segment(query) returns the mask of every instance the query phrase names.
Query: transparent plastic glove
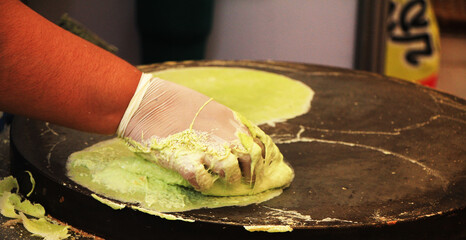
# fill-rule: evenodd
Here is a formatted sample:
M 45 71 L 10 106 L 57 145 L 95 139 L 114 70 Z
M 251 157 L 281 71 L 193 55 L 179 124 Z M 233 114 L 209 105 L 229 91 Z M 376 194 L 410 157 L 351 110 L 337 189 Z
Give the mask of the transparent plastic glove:
M 248 133 L 248 129 L 236 118 L 232 110 L 200 93 L 180 85 L 157 78 L 153 78 L 151 74 L 143 74 L 137 89 L 121 121 L 118 131 L 118 136 L 132 139 L 146 145 L 152 139 L 163 139 L 191 128 L 196 132 L 202 133 L 213 146 L 229 146 L 236 154 L 230 154 L 220 161 L 213 155 L 203 151 L 187 152 L 180 154 L 175 151 L 162 154 L 152 151 L 152 155 L 160 165 L 178 172 L 196 189 L 200 191 L 210 188 L 217 178 L 221 177 L 232 183 L 239 181 L 243 175 L 247 179 L 251 179 L 250 157 L 242 152 L 241 145 L 237 136 L 237 132 Z

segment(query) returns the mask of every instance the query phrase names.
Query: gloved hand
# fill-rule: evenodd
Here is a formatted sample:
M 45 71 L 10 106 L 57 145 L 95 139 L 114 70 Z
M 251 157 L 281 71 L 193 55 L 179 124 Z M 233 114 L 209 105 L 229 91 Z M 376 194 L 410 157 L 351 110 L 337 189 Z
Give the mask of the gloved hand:
M 153 160 L 164 167 L 177 171 L 184 178 L 196 189 L 200 191 L 210 188 L 215 180 L 220 177 L 231 183 L 239 181 L 243 177 L 251 181 L 253 177 L 251 170 L 251 157 L 243 147 L 238 137 L 238 133 L 249 134 L 248 130 L 236 117 L 232 110 L 200 93 L 180 85 L 154 77 L 150 74 L 143 73 L 136 91 L 122 119 L 118 129 L 118 136 L 131 139 L 145 145 L 150 145 L 153 140 L 160 142 L 169 137 L 187 130 L 192 129 L 194 133 L 204 138 L 209 148 L 202 151 L 197 150 L 192 152 L 186 151 L 181 154 L 175 149 L 163 148 L 164 154 L 159 154 L 158 150 L 151 149 Z M 220 152 L 228 148 L 231 152 L 218 155 L 212 154 L 212 150 L 219 149 Z M 257 139 L 253 140 L 263 148 L 262 143 Z

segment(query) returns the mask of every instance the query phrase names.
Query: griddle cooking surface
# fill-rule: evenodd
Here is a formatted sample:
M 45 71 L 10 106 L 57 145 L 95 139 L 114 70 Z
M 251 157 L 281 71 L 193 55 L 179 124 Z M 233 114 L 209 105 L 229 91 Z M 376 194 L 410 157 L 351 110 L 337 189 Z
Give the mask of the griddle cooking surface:
M 90 191 L 76 184 L 66 177 L 65 168 L 67 157 L 72 153 L 110 137 L 85 133 L 30 119 L 16 118 L 12 128 L 11 139 L 15 154 L 18 174 L 25 169 L 30 170 L 37 179 L 37 187 L 32 197 L 44 205 L 49 213 L 73 225 L 98 234 L 124 236 L 128 233 L 148 236 L 144 232 L 168 233 L 172 236 L 189 236 L 189 230 L 225 233 L 229 231 L 239 234 L 256 234 L 244 231 L 242 225 L 286 225 L 296 229 L 291 233 L 300 236 L 330 229 L 363 229 L 370 233 L 370 226 L 403 226 L 407 229 L 419 222 L 427 222 L 438 217 L 460 216 L 463 220 L 466 203 L 466 101 L 453 96 L 407 82 L 369 73 L 311 65 L 275 62 L 229 61 L 200 61 L 157 64 L 140 67 L 144 72 L 177 67 L 208 66 L 245 67 L 282 74 L 301 81 L 310 86 L 316 92 L 309 113 L 274 126 L 262 125 L 262 129 L 272 137 L 295 170 L 296 178 L 290 187 L 279 197 L 258 205 L 205 209 L 172 214 L 185 219 L 195 220 L 195 223 L 165 220 L 128 209 L 113 210 L 90 197 Z M 269 238 L 283 235 L 255 235 Z

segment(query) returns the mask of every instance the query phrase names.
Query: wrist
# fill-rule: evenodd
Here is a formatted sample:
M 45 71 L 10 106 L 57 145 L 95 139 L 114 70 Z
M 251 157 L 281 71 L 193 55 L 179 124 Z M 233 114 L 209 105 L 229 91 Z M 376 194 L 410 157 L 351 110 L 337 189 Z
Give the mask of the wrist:
M 125 131 L 129 122 L 134 114 L 135 112 L 138 108 L 151 82 L 152 81 L 157 80 L 159 79 L 153 79 L 151 74 L 146 73 L 142 73 L 138 84 L 132 96 L 125 109 L 118 126 L 116 132 L 118 136 L 125 136 Z

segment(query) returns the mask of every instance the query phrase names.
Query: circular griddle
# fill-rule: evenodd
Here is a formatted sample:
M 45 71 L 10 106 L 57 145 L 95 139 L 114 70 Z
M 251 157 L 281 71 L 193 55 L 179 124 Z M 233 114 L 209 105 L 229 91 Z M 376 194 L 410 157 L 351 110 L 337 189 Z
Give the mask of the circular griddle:
M 13 168 L 21 182 L 23 191 L 29 192 L 29 177 L 23 170 L 31 171 L 36 179 L 36 187 L 31 198 L 42 204 L 51 215 L 78 228 L 112 239 L 152 239 L 163 235 L 172 238 L 220 238 L 231 239 L 246 238 L 265 239 L 290 237 L 349 238 L 442 238 L 453 235 L 464 237 L 466 196 L 466 100 L 411 83 L 370 73 L 312 65 L 266 61 L 190 61 L 186 62 L 171 62 L 140 67 L 144 72 L 195 66 L 217 66 L 250 68 L 281 74 L 303 82 L 316 91 L 309 113 L 272 126 L 266 125 L 259 126 L 273 138 L 296 172 L 296 177 L 291 186 L 280 196 L 265 203 L 243 207 L 229 207 L 197 210 L 172 214 L 196 222 L 171 221 L 129 209 L 114 210 L 91 197 L 92 192 L 67 179 L 65 167 L 67 157 L 74 152 L 111 137 L 86 133 L 26 118 L 16 118 L 11 129 Z M 251 225 L 284 225 L 293 227 L 293 232 L 276 234 L 249 232 L 242 227 Z

